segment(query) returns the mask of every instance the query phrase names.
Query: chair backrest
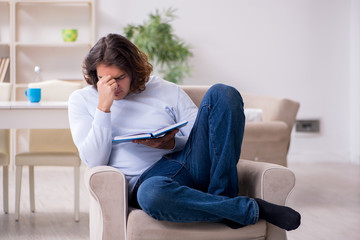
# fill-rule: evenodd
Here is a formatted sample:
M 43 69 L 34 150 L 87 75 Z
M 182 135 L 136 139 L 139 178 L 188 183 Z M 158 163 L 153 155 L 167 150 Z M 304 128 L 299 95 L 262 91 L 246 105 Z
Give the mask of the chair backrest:
M 30 88 L 41 88 L 41 101 L 67 101 L 71 93 L 76 90 L 82 87 L 82 83 L 76 82 L 72 82 L 60 80 L 48 80 L 48 81 L 29 83 L 28 86 Z
M 0 161 L 1 165 L 7 165 L 8 163 L 8 158 L 10 151 L 10 130 L 8 129 L 0 129 L 0 152 L 6 155 L 7 156 L 7 160 L 5 161 Z M 12 84 L 10 83 L 4 82 L 0 82 L 0 101 L 10 101 L 11 97 Z
M 77 149 L 74 143 L 69 129 L 31 129 L 29 133 L 29 151 L 32 152 L 77 152 Z
M 73 142 L 70 130 L 68 129 L 30 129 L 29 134 L 29 152 L 77 152 L 77 148 Z M 74 82 L 70 82 L 58 80 L 43 81 L 45 82 L 30 83 L 28 87 L 41 88 L 41 101 L 67 101 L 71 93 L 76 90 L 82 87 L 81 83 Z

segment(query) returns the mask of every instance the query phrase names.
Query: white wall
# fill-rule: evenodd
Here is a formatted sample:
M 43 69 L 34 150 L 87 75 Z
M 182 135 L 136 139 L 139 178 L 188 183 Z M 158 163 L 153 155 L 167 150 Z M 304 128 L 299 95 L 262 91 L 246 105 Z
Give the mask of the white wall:
M 350 22 L 350 2 L 359 0 L 226 0 L 219 1 L 201 0 L 192 1 L 176 0 L 120 0 L 102 0 L 97 2 L 97 36 L 100 37 L 110 32 L 122 33 L 122 28 L 129 23 L 140 24 L 154 9 L 176 8 L 179 17 L 173 24 L 177 34 L 193 47 L 194 56 L 192 63 L 194 69 L 192 76 L 184 81 L 185 84 L 210 84 L 221 82 L 235 86 L 241 91 L 291 98 L 302 103 L 297 118 L 321 118 L 321 133 L 316 135 L 307 135 L 293 134 L 289 157 L 289 161 L 350 161 L 350 152 L 351 130 L 349 126 L 350 118 L 349 96 L 355 92 L 350 89 Z

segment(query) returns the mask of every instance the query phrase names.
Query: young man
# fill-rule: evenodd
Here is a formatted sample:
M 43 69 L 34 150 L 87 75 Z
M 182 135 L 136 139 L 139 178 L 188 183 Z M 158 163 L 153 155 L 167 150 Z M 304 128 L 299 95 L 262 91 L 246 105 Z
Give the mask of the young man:
M 179 86 L 150 75 L 152 68 L 145 54 L 127 39 L 119 35 L 110 34 L 98 41 L 85 58 L 83 70 L 85 79 L 91 85 L 73 93 L 69 100 L 69 116 L 72 135 L 82 160 L 87 166 L 110 165 L 120 170 L 126 175 L 129 185 L 129 194 L 132 205 L 139 207 L 155 219 L 178 222 L 191 222 L 200 221 L 225 222 L 233 227 L 254 224 L 261 218 L 286 230 L 296 229 L 300 224 L 300 214 L 290 208 L 269 203 L 260 199 L 254 199 L 244 196 L 238 196 L 238 181 L 236 167 L 240 154 L 245 122 L 242 97 L 238 91 L 232 87 L 221 84 L 217 84 L 211 87 L 204 97 L 198 110 L 191 100 Z M 114 144 L 112 140 L 115 136 L 152 131 L 187 119 L 189 123 L 183 128 L 174 130 L 160 138 Z

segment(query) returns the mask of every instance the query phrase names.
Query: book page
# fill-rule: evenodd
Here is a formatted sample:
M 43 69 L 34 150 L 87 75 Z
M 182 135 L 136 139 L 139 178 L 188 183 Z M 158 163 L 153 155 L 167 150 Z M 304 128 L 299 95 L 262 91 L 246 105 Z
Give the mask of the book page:
M 134 140 L 139 139 L 147 139 L 152 137 L 152 135 L 148 133 L 141 133 L 137 134 L 127 135 L 122 136 L 118 136 L 114 137 L 113 141 L 116 142 L 125 142 Z
M 165 133 L 170 132 L 171 130 L 185 126 L 185 125 L 189 122 L 185 120 L 185 121 L 180 122 L 163 128 L 157 130 L 152 133 L 153 137 L 158 137 L 156 136 L 163 135 Z
M 113 140 L 114 143 L 127 142 L 134 140 L 141 139 L 148 139 L 160 137 L 164 136 L 167 133 L 174 129 L 179 128 L 184 126 L 189 122 L 187 121 L 181 121 L 183 122 L 176 123 L 172 125 L 162 128 L 159 129 L 151 133 L 141 133 L 128 135 L 118 136 L 114 137 Z

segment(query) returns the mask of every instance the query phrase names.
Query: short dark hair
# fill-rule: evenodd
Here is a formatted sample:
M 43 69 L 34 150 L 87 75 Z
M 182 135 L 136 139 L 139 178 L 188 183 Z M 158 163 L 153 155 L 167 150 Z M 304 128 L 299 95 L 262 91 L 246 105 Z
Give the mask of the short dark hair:
M 118 34 L 109 34 L 105 37 L 103 37 L 93 46 L 84 60 L 83 67 L 83 71 L 84 77 L 87 83 L 97 88 L 98 77 L 96 68 L 99 64 L 103 64 L 107 66 L 115 66 L 129 74 L 131 81 L 130 92 L 140 92 L 145 90 L 145 85 L 148 80 L 153 69 L 152 65 L 148 61 L 147 55 L 140 50 L 128 39 Z

